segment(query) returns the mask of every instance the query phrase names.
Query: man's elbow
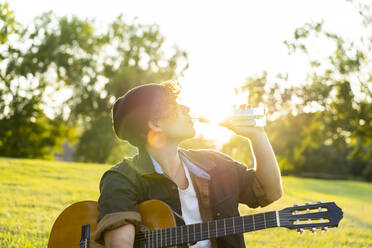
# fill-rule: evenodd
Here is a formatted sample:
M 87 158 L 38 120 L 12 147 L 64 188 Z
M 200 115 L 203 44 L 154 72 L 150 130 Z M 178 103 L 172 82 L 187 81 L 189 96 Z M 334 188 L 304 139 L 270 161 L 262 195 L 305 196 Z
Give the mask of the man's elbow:
M 282 187 L 277 188 L 279 189 L 274 190 L 267 194 L 267 199 L 269 202 L 273 202 L 281 198 L 283 194 L 283 190 Z

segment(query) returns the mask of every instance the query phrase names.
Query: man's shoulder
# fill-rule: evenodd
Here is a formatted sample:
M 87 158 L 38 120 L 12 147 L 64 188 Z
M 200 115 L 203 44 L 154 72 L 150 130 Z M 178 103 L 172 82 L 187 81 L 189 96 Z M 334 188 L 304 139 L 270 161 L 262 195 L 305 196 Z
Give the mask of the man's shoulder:
M 129 157 L 131 158 L 125 158 L 121 161 L 116 164 L 105 172 L 103 176 L 104 177 L 106 177 L 110 175 L 120 175 L 125 177 L 132 178 L 136 173 L 135 167 L 134 164 L 134 157 Z

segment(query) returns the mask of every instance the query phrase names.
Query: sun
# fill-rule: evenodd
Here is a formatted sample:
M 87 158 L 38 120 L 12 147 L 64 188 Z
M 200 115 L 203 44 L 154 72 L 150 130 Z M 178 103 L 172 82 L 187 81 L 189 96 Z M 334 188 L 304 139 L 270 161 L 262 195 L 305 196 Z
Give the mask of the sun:
M 193 116 L 200 116 L 204 117 L 210 121 L 210 123 L 203 123 L 195 122 L 196 136 L 202 135 L 206 138 L 215 140 L 217 146 L 220 146 L 228 141 L 233 134 L 233 132 L 224 127 L 219 126 L 218 123 L 230 115 L 234 105 L 238 105 L 242 104 L 247 100 L 247 96 L 243 94 L 236 95 L 233 86 L 224 84 L 209 85 L 211 84 L 183 83 L 181 82 L 182 89 L 179 97 L 182 103 L 190 108 L 190 114 Z

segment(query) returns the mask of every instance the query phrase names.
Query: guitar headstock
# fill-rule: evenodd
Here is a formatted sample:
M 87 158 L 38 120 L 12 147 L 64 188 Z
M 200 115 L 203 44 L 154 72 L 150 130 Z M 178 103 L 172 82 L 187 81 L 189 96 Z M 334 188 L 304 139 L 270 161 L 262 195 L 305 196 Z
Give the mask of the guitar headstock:
M 323 202 L 321 201 L 317 203 L 308 203 L 303 205 L 297 204 L 295 206 L 286 208 L 279 211 L 280 226 L 285 227 L 291 229 L 297 229 L 301 233 L 306 229 L 308 229 L 315 233 L 317 228 L 327 231 L 329 227 L 337 227 L 340 221 L 343 217 L 342 209 L 337 206 L 334 202 Z

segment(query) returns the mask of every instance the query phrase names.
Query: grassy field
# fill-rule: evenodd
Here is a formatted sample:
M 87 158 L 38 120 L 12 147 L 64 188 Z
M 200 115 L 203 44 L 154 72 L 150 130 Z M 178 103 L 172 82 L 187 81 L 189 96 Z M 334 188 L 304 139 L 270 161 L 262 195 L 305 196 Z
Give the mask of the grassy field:
M 108 169 L 109 165 L 55 162 L 36 160 L 14 159 L 0 158 L 0 247 L 47 247 L 49 233 L 54 222 L 61 211 L 73 202 L 85 200 L 97 200 L 99 192 L 98 188 L 99 180 L 104 171 Z M 338 228 L 334 228 L 323 234 L 319 232 L 314 236 L 310 231 L 300 235 L 295 231 L 282 228 L 271 229 L 245 234 L 247 247 L 372 247 L 372 184 L 352 181 L 331 181 L 288 177 L 284 177 L 283 181 L 285 192 L 283 198 L 267 207 L 253 210 L 241 205 L 241 213 L 246 214 L 285 208 L 297 203 L 315 202 L 319 200 L 334 201 L 344 210 L 344 217 Z

